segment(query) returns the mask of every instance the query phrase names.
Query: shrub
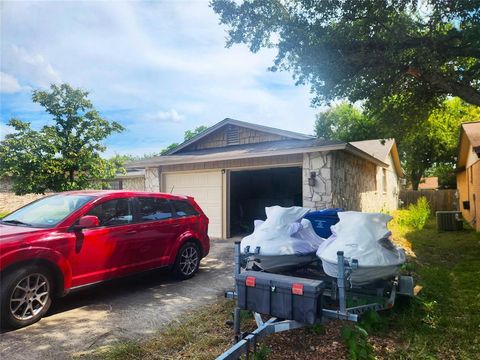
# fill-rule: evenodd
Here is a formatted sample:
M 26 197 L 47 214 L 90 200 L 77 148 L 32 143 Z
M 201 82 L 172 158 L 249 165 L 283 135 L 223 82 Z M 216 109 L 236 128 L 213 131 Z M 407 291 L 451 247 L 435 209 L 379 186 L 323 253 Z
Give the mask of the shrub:
M 369 343 L 368 338 L 368 333 L 361 326 L 355 325 L 353 326 L 347 325 L 342 328 L 341 336 L 346 345 L 348 349 L 350 360 L 375 360 L 374 351 L 373 346 Z
M 431 212 L 430 207 L 426 198 L 424 197 L 420 197 L 416 204 L 410 204 L 407 209 L 402 211 L 398 212 L 397 216 L 397 220 L 399 224 L 420 230 L 424 228 L 425 224 L 430 216 Z

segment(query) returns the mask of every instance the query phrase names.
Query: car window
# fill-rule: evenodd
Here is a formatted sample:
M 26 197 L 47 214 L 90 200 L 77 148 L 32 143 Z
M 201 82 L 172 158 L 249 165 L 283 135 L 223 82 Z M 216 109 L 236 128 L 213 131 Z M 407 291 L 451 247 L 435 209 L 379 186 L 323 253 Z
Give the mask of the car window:
M 92 210 L 91 209 L 87 215 L 93 215 L 98 217 L 99 221 L 99 226 L 109 226 L 122 225 L 131 223 L 133 219 L 131 207 L 131 201 L 126 198 L 121 198 L 107 201 L 96 206 Z
M 2 223 L 11 224 L 24 225 L 38 227 L 44 227 L 48 228 L 53 227 L 59 223 L 68 216 L 80 208 L 95 197 L 92 196 L 69 194 L 59 194 L 46 197 L 31 203 L 22 208 L 19 209 L 2 219 Z
M 177 200 L 173 200 L 172 203 L 175 210 L 177 216 L 185 216 L 198 215 L 198 213 L 193 206 L 186 201 Z
M 167 219 L 172 217 L 172 210 L 169 201 L 165 199 L 161 198 L 152 198 L 142 197 L 138 198 L 139 208 L 139 221 L 150 221 Z

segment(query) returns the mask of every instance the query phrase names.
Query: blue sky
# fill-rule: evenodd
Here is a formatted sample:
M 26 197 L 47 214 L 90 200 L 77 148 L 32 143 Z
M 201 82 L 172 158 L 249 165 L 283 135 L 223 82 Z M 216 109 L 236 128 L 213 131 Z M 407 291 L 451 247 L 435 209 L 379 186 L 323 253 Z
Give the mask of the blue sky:
M 290 74 L 268 72 L 275 54 L 274 50 L 264 50 L 254 55 L 242 44 L 225 49 L 226 30 L 219 23 L 218 18 L 208 6 L 208 1 L 171 1 L 150 2 L 87 1 L 81 2 L 39 1 L 1 2 L 0 123 L 0 139 L 8 130 L 6 123 L 13 116 L 29 122 L 37 128 L 46 123 L 49 119 L 38 105 L 31 103 L 31 89 L 47 88 L 50 83 L 66 82 L 90 91 L 90 97 L 97 109 L 108 119 L 120 122 L 127 130 L 106 140 L 107 156 L 115 153 L 140 155 L 144 153 L 157 152 L 172 142 L 182 140 L 184 131 L 200 125 L 212 125 L 227 117 L 304 133 L 313 133 L 315 109 L 310 108 L 309 87 L 295 86 Z

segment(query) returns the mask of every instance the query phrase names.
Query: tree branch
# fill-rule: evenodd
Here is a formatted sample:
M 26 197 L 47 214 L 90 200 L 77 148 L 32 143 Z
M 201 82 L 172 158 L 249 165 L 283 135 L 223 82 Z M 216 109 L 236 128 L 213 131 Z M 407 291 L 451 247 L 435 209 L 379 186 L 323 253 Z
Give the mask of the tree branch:
M 426 71 L 424 72 L 417 68 L 411 66 L 407 69 L 406 74 L 415 78 L 421 81 L 424 81 L 434 86 L 435 87 L 455 96 L 457 96 L 470 103 L 474 105 L 480 106 L 480 92 L 472 86 L 465 84 L 459 82 L 448 78 L 440 74 Z

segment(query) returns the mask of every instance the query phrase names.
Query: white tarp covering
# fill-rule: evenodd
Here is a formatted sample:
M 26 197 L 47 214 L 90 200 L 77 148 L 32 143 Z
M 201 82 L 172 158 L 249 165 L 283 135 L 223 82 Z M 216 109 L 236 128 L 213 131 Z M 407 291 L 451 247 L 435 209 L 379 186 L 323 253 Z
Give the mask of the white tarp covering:
M 331 227 L 332 231 L 332 236 L 317 250 L 317 256 L 321 259 L 324 270 L 329 276 L 337 277 L 337 251 L 343 251 L 346 259 L 357 259 L 359 268 L 352 272 L 351 279 L 352 283 L 361 284 L 371 282 L 377 279 L 383 278 L 394 275 L 400 265 L 405 262 L 405 254 L 403 249 L 394 247 L 388 239 L 391 234 L 387 227 L 387 223 L 393 218 L 389 215 L 380 213 L 365 213 L 349 211 L 350 212 L 339 212 L 338 214 L 340 221 L 335 225 Z
M 251 253 L 258 247 L 260 247 L 260 255 L 267 256 L 292 255 L 305 255 L 315 253 L 320 245 L 324 240 L 315 233 L 309 220 L 301 218 L 311 210 L 306 208 L 298 207 L 293 207 L 286 208 L 278 206 L 265 207 L 267 218 L 264 222 L 256 220 L 254 232 L 250 235 L 242 239 L 241 244 L 242 253 L 248 245 Z

